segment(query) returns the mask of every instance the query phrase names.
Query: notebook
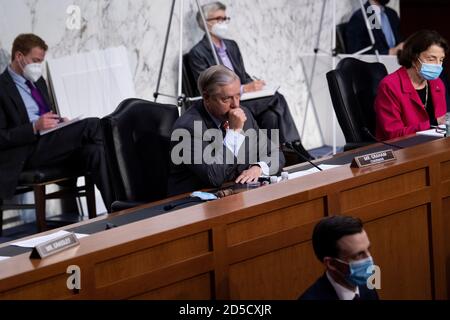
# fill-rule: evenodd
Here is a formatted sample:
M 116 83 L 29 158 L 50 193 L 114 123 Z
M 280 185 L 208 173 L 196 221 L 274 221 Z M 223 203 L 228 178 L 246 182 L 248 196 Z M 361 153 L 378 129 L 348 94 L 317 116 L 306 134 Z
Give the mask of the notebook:
M 275 93 L 280 87 L 279 85 L 274 85 L 266 84 L 262 90 L 252 92 L 244 93 L 241 95 L 241 99 L 239 100 L 243 101 L 260 98 L 262 97 L 273 96 Z
M 81 115 L 79 116 L 74 118 L 68 121 L 62 122 L 53 128 L 45 130 L 40 131 L 40 135 L 44 135 L 60 129 L 67 126 L 80 121 L 82 120 L 82 116 Z

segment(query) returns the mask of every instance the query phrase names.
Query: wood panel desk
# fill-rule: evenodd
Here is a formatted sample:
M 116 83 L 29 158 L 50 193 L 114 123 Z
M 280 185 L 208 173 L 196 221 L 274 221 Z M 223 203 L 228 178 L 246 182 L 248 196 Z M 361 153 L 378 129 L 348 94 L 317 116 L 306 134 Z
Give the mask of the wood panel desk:
M 372 246 L 371 250 L 376 264 L 381 267 L 381 288 L 378 293 L 382 299 L 448 299 L 450 284 L 450 139 L 442 139 L 397 151 L 397 161 L 364 169 L 356 169 L 346 166 L 234 195 L 223 199 L 178 210 L 91 235 L 80 240 L 81 245 L 43 260 L 30 260 L 28 252 L 0 262 L 0 298 L 5 299 L 264 299 L 295 299 L 324 271 L 312 252 L 311 236 L 313 227 L 324 215 L 345 214 L 359 217 L 364 221 Z M 66 289 L 67 269 L 71 264 L 81 267 L 81 290 L 76 292 Z M 140 210 L 133 209 L 119 214 L 124 216 Z M 98 222 L 107 217 L 94 219 Z

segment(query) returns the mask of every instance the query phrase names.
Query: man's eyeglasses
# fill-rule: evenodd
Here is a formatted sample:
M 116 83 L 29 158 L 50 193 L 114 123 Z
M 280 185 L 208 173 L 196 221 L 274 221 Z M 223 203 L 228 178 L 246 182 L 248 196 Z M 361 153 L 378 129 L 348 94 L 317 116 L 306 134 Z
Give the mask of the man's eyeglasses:
M 240 99 L 241 95 L 239 93 L 238 95 L 232 96 L 217 96 L 217 97 L 221 102 L 225 104 L 229 104 L 236 99 Z
M 231 19 L 231 18 L 226 16 L 224 17 L 220 17 L 210 18 L 206 20 L 208 21 L 217 21 L 219 23 L 229 23 Z

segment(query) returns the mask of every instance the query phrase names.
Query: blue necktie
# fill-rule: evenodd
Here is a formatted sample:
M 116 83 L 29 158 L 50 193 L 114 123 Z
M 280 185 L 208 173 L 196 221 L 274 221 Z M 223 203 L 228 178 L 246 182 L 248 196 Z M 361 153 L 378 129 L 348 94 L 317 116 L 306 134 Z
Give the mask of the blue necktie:
M 381 27 L 386 39 L 389 48 L 391 48 L 395 47 L 396 43 L 395 37 L 392 30 L 389 20 L 385 11 L 385 9 L 381 9 Z

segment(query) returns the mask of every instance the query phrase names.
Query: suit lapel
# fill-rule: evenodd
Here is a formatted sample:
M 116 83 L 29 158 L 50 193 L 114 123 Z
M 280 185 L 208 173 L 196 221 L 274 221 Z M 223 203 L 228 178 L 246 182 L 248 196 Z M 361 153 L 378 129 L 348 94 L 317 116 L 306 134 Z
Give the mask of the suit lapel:
M 202 44 L 205 50 L 206 50 L 209 52 L 208 57 L 209 61 L 209 65 L 214 66 L 212 65 L 216 65 L 216 62 L 214 58 L 214 54 L 213 53 L 209 42 L 206 35 L 205 35 L 203 39 L 202 40 Z M 217 55 L 218 59 L 220 64 L 223 65 L 223 63 L 219 55 Z
M 21 116 L 26 116 L 26 119 L 28 119 L 28 116 L 25 105 L 15 84 L 8 71 L 8 69 L 7 68 L 1 76 L 1 80 L 3 84 L 2 87 L 4 87 L 7 94 L 12 100 L 13 101 L 17 111 L 19 112 Z

